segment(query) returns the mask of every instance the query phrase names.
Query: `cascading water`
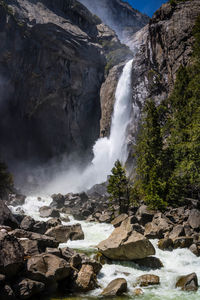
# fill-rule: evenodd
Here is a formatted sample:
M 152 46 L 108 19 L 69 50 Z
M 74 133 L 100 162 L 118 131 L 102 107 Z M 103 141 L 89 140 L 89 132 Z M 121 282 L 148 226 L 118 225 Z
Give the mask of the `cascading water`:
M 124 67 L 118 83 L 115 95 L 115 102 L 113 115 L 111 125 L 111 130 L 109 139 L 106 137 L 98 139 L 93 148 L 94 157 L 90 165 L 85 169 L 83 173 L 74 169 L 72 170 L 68 170 L 62 174 L 61 174 L 52 182 L 46 187 L 47 193 L 56 193 L 79 192 L 88 189 L 94 185 L 106 181 L 107 178 L 116 160 L 119 159 L 124 164 L 128 155 L 127 151 L 126 134 L 127 126 L 130 120 L 131 106 L 131 78 L 132 64 L 133 60 L 129 60 Z

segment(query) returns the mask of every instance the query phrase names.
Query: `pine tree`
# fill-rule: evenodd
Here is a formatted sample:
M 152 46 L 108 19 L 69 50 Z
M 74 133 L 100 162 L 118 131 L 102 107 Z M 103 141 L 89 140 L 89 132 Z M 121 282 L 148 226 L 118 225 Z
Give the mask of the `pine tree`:
M 117 160 L 112 170 L 112 175 L 110 175 L 109 182 L 107 188 L 107 190 L 110 195 L 110 200 L 113 201 L 117 201 L 119 206 L 120 212 L 121 213 L 127 212 L 128 210 L 130 198 L 130 187 L 128 178 L 127 178 L 125 169 L 122 166 L 121 161 Z

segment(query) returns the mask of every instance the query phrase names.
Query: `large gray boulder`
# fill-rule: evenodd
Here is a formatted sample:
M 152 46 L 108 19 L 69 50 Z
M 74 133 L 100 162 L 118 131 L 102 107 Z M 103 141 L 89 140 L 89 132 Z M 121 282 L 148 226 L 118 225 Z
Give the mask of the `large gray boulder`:
M 107 239 L 99 243 L 98 246 L 99 251 L 105 256 L 113 260 L 130 260 L 141 259 L 155 254 L 155 249 L 151 242 L 141 234 L 135 231 L 128 231 L 125 227 L 121 225 L 120 227 L 117 227 Z
M 28 277 L 32 279 L 37 281 L 46 283 L 51 282 L 57 282 L 66 278 L 69 277 L 70 273 L 70 268 L 69 263 L 68 263 L 63 259 L 51 254 L 44 253 L 33 256 L 32 258 L 28 259 L 27 265 Z
M 45 234 L 54 238 L 60 243 L 64 243 L 68 241 L 69 239 L 74 240 L 80 240 L 84 239 L 84 234 L 83 232 L 80 224 L 76 224 L 74 225 L 59 225 L 55 227 L 53 227 L 47 230 Z
M 5 275 L 10 278 L 11 277 L 15 276 L 23 266 L 24 264 L 24 252 L 23 248 L 19 242 L 14 236 L 10 236 L 9 234 L 5 233 L 0 233 L 0 273 Z

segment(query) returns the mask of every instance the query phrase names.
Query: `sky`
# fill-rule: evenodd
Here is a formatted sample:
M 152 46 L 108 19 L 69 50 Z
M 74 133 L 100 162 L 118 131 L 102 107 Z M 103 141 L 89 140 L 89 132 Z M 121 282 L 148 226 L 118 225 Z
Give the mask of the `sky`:
M 167 2 L 167 0 L 125 0 L 128 2 L 133 6 L 133 8 L 137 9 L 141 12 L 146 14 L 151 17 L 153 14 L 162 4 Z

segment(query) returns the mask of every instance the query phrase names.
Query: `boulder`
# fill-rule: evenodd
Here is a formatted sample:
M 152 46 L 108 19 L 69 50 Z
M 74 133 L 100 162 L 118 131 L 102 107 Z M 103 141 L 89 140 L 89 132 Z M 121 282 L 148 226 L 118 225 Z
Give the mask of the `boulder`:
M 111 216 L 108 212 L 104 212 L 104 214 L 103 212 L 99 218 L 99 222 L 102 223 L 110 223 L 112 219 L 112 214 Z
M 182 236 L 184 237 L 179 237 L 173 240 L 174 247 L 175 249 L 180 248 L 189 248 L 193 243 L 193 239 L 192 237 L 188 237 Z
M 32 231 L 36 233 L 43 234 L 41 235 L 45 234 L 46 230 L 47 232 L 47 223 L 43 221 L 37 221 L 34 225 Z
M 17 194 L 18 195 L 14 194 L 10 194 L 9 197 L 9 201 L 8 199 L 9 205 L 14 206 L 22 206 L 25 202 L 26 197 L 25 195 Z
M 17 296 L 21 299 L 28 299 L 44 291 L 45 289 L 45 284 L 41 282 L 31 280 L 31 279 L 26 278 L 21 280 L 15 285 L 15 291 Z
M 140 224 L 144 226 L 147 223 L 152 221 L 155 213 L 154 211 L 147 209 L 149 208 L 145 205 L 141 205 L 137 211 L 136 216 L 137 217 Z
M 192 273 L 190 274 L 185 276 L 181 276 L 178 280 L 176 284 L 176 288 L 181 288 L 181 290 L 186 291 L 197 291 L 198 289 L 198 281 L 196 273 Z
M 14 294 L 13 290 L 10 285 L 7 284 L 1 288 L 0 293 L 0 299 L 3 300 L 16 300 L 15 294 Z
M 53 227 L 51 228 L 46 231 L 45 235 L 46 235 L 50 236 L 54 238 L 60 243 L 65 243 L 69 240 L 71 231 L 71 226 L 59 225 L 55 227 Z
M 55 227 L 61 225 L 62 225 L 62 223 L 60 219 L 61 218 L 53 218 L 49 219 L 46 223 L 48 229 L 49 228 Z
M 57 248 L 59 244 L 55 239 L 55 238 L 49 236 L 43 235 L 36 233 L 25 231 L 21 229 L 16 229 L 13 231 L 9 232 L 9 235 L 11 235 L 17 238 L 26 238 L 30 240 L 36 240 L 38 243 L 38 247 L 40 252 L 44 252 L 47 247 L 56 248 Z
M 44 234 L 53 237 L 60 243 L 64 243 L 68 241 L 69 239 L 74 240 L 84 239 L 84 234 L 83 232 L 80 224 L 77 224 L 73 225 L 59 225 L 55 227 L 53 227 L 47 230 L 48 231 Z
M 84 233 L 82 229 L 81 224 L 75 224 L 71 226 L 70 240 L 83 240 L 84 238 Z
M 18 239 L 20 243 L 23 248 L 25 257 L 29 257 L 33 256 L 37 254 L 39 254 L 38 244 L 37 240 L 30 240 L 26 238 L 22 238 L 24 239 Z
M 4 286 L 6 278 L 6 276 L 2 274 L 0 274 L 0 287 Z
M 9 208 L 6 205 L 3 201 L 0 201 L 0 225 L 3 225 L 11 227 L 13 229 L 17 228 L 19 225 L 18 221 L 16 219 L 13 215 Z
M 117 227 L 107 239 L 99 243 L 98 248 L 101 253 L 105 256 L 113 260 L 130 260 L 141 259 L 151 255 L 155 255 L 155 250 L 151 242 L 147 239 L 141 234 L 135 231 L 132 232 L 128 231 L 121 225 L 120 227 Z
M 61 254 L 60 249 L 56 248 L 46 248 L 46 252 L 47 254 L 51 254 L 56 256 L 61 257 Z
M 19 242 L 14 236 L 9 236 L 11 235 L 7 234 L 0 233 L 0 273 L 5 275 L 9 278 L 15 276 L 20 270 L 23 267 L 24 263 L 24 252 L 23 248 Z
M 136 290 L 135 288 L 133 292 L 134 296 L 140 296 L 144 294 L 143 290 L 140 288 L 136 288 Z
M 158 276 L 151 274 L 147 274 L 143 275 L 137 278 L 137 284 L 142 287 L 152 285 L 158 285 L 160 284 L 160 280 L 159 276 Z
M 166 250 L 170 251 L 173 250 L 174 244 L 173 245 L 173 240 L 169 238 L 165 238 L 158 241 L 158 248 L 162 250 Z
M 50 197 L 54 200 L 53 201 L 50 205 L 52 207 L 58 208 L 58 209 L 63 207 L 64 206 L 65 198 L 62 194 L 54 194 Z
M 159 269 L 163 267 L 163 263 L 161 262 L 159 258 L 153 257 L 146 257 L 146 258 L 133 261 L 141 267 L 151 269 Z
M 123 278 L 117 278 L 109 283 L 107 287 L 105 288 L 101 294 L 102 296 L 106 297 L 110 296 L 109 297 L 119 296 L 126 292 L 127 292 L 127 281 Z
M 169 238 L 173 239 L 172 240 L 177 238 L 181 236 L 184 236 L 185 235 L 184 226 L 182 225 L 179 225 L 175 226 L 171 232 L 170 231 Z
M 78 274 L 77 278 L 75 282 L 74 289 L 77 291 L 82 292 L 86 292 L 92 290 L 97 287 L 96 275 L 94 271 L 92 266 L 90 265 L 86 265 L 84 264 L 81 268 Z
M 62 222 L 66 222 L 66 223 L 70 222 L 70 220 L 69 216 L 65 215 L 66 216 L 61 216 L 60 219 Z
M 55 218 L 59 217 L 60 215 L 59 211 L 53 208 L 46 206 L 41 207 L 39 210 L 41 219 L 42 218 L 46 218 L 50 217 Z
M 196 244 L 192 244 L 189 248 L 189 249 L 192 253 L 198 257 L 200 256 L 200 245 Z
M 28 276 L 30 279 L 45 283 L 52 282 L 57 282 L 70 276 L 70 267 L 68 263 L 63 259 L 51 254 L 43 253 L 34 256 L 27 261 L 27 266 Z
M 196 209 L 192 209 L 189 215 L 188 220 L 188 224 L 194 229 L 199 229 L 200 225 L 200 211 Z
M 91 265 L 93 268 L 95 274 L 97 275 L 100 271 L 102 268 L 102 267 L 101 263 L 100 263 L 94 259 L 91 258 L 84 254 L 80 254 L 81 260 L 82 260 L 81 262 L 84 266 L 84 264 L 89 265 Z
M 120 226 L 123 221 L 128 218 L 128 215 L 124 213 L 125 214 L 121 214 L 112 221 L 111 223 L 115 228 Z
M 35 221 L 32 217 L 28 216 L 25 216 L 22 221 L 20 225 L 20 228 L 24 230 L 31 231 L 33 231 L 33 226 L 34 226 L 36 222 Z

